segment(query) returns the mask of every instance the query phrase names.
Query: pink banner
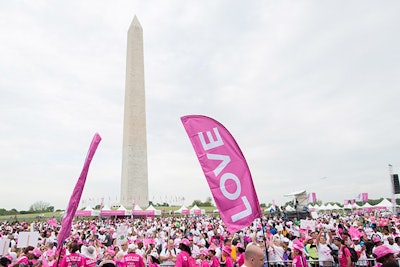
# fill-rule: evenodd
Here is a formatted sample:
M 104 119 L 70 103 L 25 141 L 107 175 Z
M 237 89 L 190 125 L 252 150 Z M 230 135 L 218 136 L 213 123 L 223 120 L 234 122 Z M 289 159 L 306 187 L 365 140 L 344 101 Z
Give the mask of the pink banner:
M 85 183 L 91 161 L 101 140 L 100 134 L 96 133 L 93 138 L 91 143 L 89 149 L 84 165 L 78 180 L 76 184 L 70 199 L 69 202 L 65 217 L 62 221 L 62 226 L 58 236 L 57 248 L 61 248 L 65 239 L 70 235 L 71 228 L 71 224 L 79 204 L 82 193 Z
M 225 127 L 211 118 L 199 115 L 181 116 L 182 122 L 193 146 L 208 183 L 217 207 L 224 222 L 229 232 L 234 233 L 248 226 L 257 218 L 261 217 L 261 210 L 248 165 L 239 147 L 234 139 Z
M 133 210 L 132 213 L 132 215 L 137 216 L 155 216 L 155 211 L 153 210 Z
M 362 201 L 364 202 L 368 202 L 369 197 L 368 199 L 368 193 L 362 193 Z
M 347 206 L 349 202 L 347 201 L 349 200 L 344 200 L 344 205 Z
M 126 214 L 125 210 L 101 210 L 100 212 L 100 216 L 105 216 L 103 217 L 112 216 L 125 216 Z
M 75 213 L 75 217 L 91 216 L 92 216 L 92 211 L 88 210 L 77 210 Z
M 316 194 L 317 193 L 314 192 L 310 193 L 307 195 L 308 201 L 310 203 L 316 203 Z

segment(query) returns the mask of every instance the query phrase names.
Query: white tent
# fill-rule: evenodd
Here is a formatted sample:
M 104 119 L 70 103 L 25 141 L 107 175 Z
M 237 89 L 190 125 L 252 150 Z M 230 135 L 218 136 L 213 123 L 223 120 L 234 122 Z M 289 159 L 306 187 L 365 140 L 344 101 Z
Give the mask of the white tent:
M 136 204 L 133 209 L 134 210 L 138 211 L 142 211 L 144 209 L 140 208 L 141 207 L 137 204 Z
M 188 208 L 183 205 L 179 208 L 179 209 L 175 211 L 175 213 L 184 214 L 189 214 L 190 212 L 190 210 Z
M 154 209 L 156 208 L 152 205 L 151 205 L 145 210 L 150 211 L 154 211 L 154 214 L 157 215 L 161 215 L 161 210 Z
M 327 210 L 333 210 L 334 209 L 333 206 L 334 205 L 332 205 L 329 203 L 328 203 L 325 208 Z
M 342 208 L 344 209 L 353 209 L 352 205 L 349 203 Z
M 122 205 L 116 210 L 121 210 L 126 211 L 127 209 Z
M 336 202 L 333 206 L 333 210 L 341 210 L 342 209 Z
M 384 208 L 389 209 L 393 208 L 393 205 L 390 201 L 385 198 L 381 201 L 381 202 L 373 206 L 375 208 Z
M 205 214 L 205 210 L 204 209 L 200 209 L 197 205 L 194 205 L 190 210 L 190 214 Z
M 362 209 L 367 208 L 372 208 L 375 206 L 370 205 L 368 202 L 364 204 L 361 208 L 364 208 Z
M 320 208 L 316 203 L 314 206 L 310 204 L 307 206 L 307 207 L 310 212 L 314 211 L 318 211 Z

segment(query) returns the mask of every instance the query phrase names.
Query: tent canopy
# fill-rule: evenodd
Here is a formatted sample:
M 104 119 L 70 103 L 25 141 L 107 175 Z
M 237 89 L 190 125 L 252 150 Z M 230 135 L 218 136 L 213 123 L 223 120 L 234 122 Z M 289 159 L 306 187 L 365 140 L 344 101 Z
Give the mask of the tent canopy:
M 373 206 L 373 207 L 378 208 L 392 208 L 393 206 L 393 205 L 390 201 L 385 198 L 384 198 L 381 202 Z

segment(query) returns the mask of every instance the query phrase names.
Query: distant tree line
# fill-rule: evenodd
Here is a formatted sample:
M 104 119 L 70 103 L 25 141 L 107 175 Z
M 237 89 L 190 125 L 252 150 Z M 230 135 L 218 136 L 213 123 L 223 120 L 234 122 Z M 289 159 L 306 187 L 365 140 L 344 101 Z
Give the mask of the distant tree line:
M 52 206 L 48 203 L 43 201 L 37 201 L 30 206 L 29 210 L 25 211 L 24 210 L 20 211 L 19 211 L 14 208 L 9 210 L 3 209 L 5 208 L 0 208 L 0 216 L 12 215 L 25 214 L 43 213 L 48 212 L 54 212 L 55 210 L 54 206 Z

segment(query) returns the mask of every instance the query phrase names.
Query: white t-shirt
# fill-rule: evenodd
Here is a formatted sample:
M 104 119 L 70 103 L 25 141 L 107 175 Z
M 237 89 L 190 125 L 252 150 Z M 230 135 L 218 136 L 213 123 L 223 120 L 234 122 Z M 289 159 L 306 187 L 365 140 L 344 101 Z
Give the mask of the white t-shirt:
M 323 244 L 319 243 L 317 246 L 318 254 L 318 258 L 320 262 L 323 261 L 328 261 L 333 262 L 333 256 L 330 254 L 331 250 L 328 246 L 327 244 Z

